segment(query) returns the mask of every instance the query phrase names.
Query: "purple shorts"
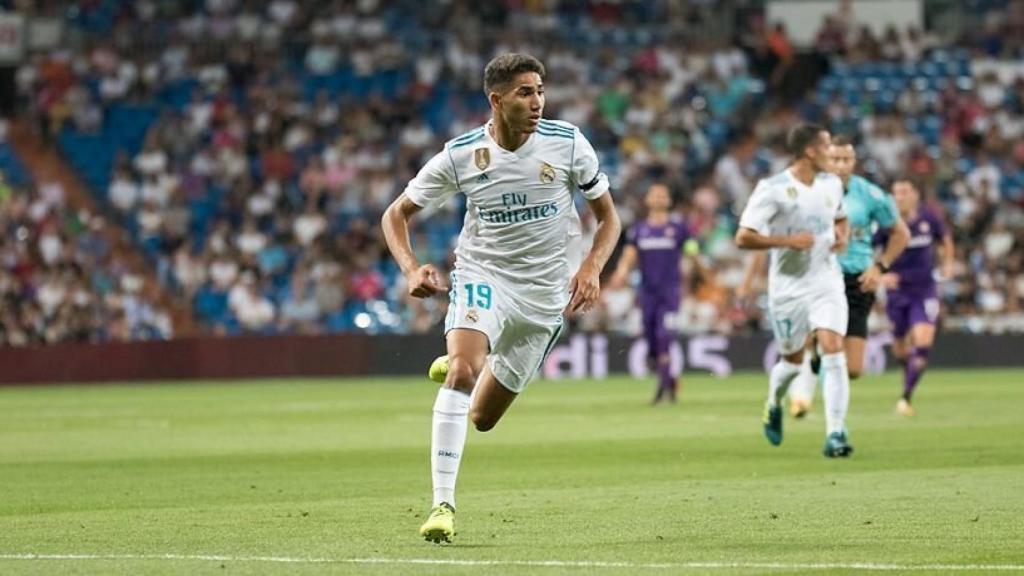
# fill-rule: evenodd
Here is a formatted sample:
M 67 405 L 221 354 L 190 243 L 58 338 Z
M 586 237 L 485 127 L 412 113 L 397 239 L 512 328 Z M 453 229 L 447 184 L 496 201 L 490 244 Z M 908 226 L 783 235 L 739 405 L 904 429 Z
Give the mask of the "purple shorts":
M 889 292 L 886 306 L 887 314 L 893 326 L 893 336 L 897 338 L 903 338 L 914 325 L 923 324 L 935 325 L 938 318 L 940 306 L 938 298 L 933 294 L 905 294 L 897 292 Z

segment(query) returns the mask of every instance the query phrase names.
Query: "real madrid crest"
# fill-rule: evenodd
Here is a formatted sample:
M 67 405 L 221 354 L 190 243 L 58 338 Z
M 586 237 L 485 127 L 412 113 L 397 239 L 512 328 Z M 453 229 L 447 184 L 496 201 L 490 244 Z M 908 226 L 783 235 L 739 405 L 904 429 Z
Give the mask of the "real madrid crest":
M 488 148 L 482 147 L 474 150 L 474 156 L 475 164 L 480 171 L 485 170 L 489 166 L 490 160 L 490 153 Z
M 551 184 L 555 179 L 555 172 L 552 166 L 545 162 L 542 165 L 540 171 L 540 181 L 545 184 Z
M 786 190 L 787 195 L 792 199 L 794 199 L 797 197 L 798 193 L 797 189 L 794 187 L 788 187 Z
M 479 317 L 478 312 L 474 309 L 470 309 L 466 314 L 466 320 L 471 323 L 476 323 L 479 321 Z

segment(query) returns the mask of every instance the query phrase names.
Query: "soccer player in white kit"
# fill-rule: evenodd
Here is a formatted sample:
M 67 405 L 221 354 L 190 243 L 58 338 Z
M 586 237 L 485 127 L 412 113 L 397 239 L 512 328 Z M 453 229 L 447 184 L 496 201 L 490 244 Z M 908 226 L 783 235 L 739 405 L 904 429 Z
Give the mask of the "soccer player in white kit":
M 423 168 L 387 210 L 382 222 L 385 239 L 407 282 L 410 296 L 427 298 L 446 290 L 434 265 L 419 263 L 410 245 L 408 221 L 424 208 L 436 207 L 458 192 L 466 196 L 467 208 L 450 283 L 450 303 L 445 328 L 448 361 L 445 379 L 434 404 L 431 449 L 433 508 L 419 533 L 430 542 L 450 542 L 454 535 L 455 483 L 466 437 L 468 416 L 479 431 L 491 430 L 536 373 L 563 329 L 563 314 L 589 310 L 600 294 L 599 275 L 617 242 L 622 228 L 593 148 L 577 127 L 565 122 L 543 120 L 545 68 L 537 59 L 524 54 L 504 54 L 493 59 L 484 70 L 484 87 L 493 113 L 488 123 L 450 141 Z M 599 223 L 592 247 L 581 264 L 569 253 L 582 233 L 573 201 L 573 191 L 579 189 Z
M 848 311 L 843 276 L 835 254 L 844 250 L 849 235 L 843 200 L 843 186 L 839 177 L 828 173 L 830 136 L 824 128 L 814 125 L 800 125 L 788 134 L 787 147 L 794 158 L 787 170 L 759 182 L 742 214 L 736 238 L 738 248 L 754 250 L 770 250 L 771 260 L 768 289 L 770 314 L 775 338 L 780 350 L 780 358 L 770 373 L 769 392 L 764 415 L 764 434 L 773 445 L 779 445 L 783 438 L 781 401 L 790 384 L 799 374 L 808 335 L 813 332 L 822 351 L 821 366 L 823 372 L 827 436 L 823 454 L 829 457 L 847 457 L 854 451 L 847 439 L 845 420 L 849 399 L 849 382 L 844 347 Z

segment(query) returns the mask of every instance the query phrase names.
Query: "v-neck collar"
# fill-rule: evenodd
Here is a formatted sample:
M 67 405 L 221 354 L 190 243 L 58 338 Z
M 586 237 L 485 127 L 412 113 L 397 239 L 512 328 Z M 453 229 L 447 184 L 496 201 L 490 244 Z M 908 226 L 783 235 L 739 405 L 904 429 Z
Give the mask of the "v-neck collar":
M 794 183 L 808 190 L 812 188 L 813 184 L 813 179 L 811 185 L 805 184 L 798 178 L 796 177 L 791 168 L 786 168 L 786 173 L 790 180 Z M 817 175 L 814 177 L 817 178 Z
M 489 119 L 485 125 L 484 130 L 486 136 L 490 143 L 502 153 L 511 154 L 517 157 L 521 157 L 531 149 L 535 139 L 536 131 L 530 134 L 525 142 L 514 151 L 503 147 L 498 143 L 491 133 L 491 130 L 493 126 L 493 119 Z

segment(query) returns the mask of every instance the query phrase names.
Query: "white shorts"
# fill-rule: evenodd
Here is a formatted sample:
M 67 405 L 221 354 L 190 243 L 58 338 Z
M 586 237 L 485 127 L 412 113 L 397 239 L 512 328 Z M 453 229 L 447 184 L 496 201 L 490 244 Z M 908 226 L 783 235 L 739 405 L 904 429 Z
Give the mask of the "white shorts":
M 478 331 L 487 336 L 490 348 L 487 360 L 491 371 L 502 385 L 513 393 L 521 393 L 539 370 L 545 358 L 557 341 L 563 327 L 563 315 L 540 312 L 516 298 L 517 291 L 505 281 L 465 270 L 456 270 L 451 273 L 450 301 L 445 323 L 445 336 L 453 329 L 468 329 Z
M 809 334 L 814 330 L 826 329 L 845 336 L 848 323 L 848 306 L 844 288 L 840 284 L 838 289 L 827 289 L 799 297 L 779 298 L 770 298 L 769 308 L 774 336 L 779 346 L 780 355 L 792 354 L 804 348 Z

